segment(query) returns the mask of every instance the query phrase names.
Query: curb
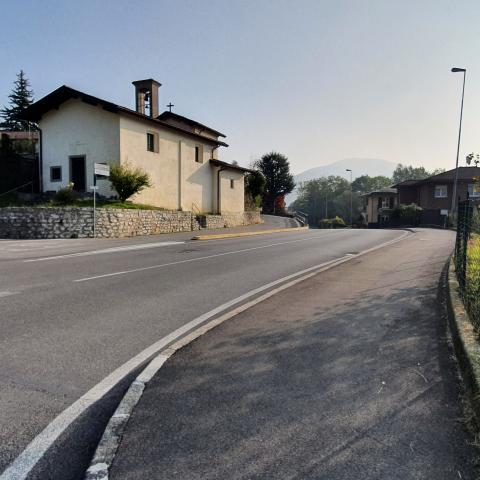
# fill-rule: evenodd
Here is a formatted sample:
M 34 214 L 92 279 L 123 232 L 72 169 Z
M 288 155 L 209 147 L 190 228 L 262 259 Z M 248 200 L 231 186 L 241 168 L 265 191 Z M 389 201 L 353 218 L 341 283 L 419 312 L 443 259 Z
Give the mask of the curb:
M 448 263 L 447 277 L 446 281 L 447 291 L 447 307 L 448 319 L 455 352 L 459 365 L 462 378 L 466 387 L 467 395 L 473 411 L 477 427 L 480 427 L 480 344 L 478 340 L 478 335 L 475 331 L 473 326 L 466 311 L 459 293 L 459 285 L 455 273 L 455 267 L 452 256 Z
M 192 240 L 197 240 L 201 241 L 219 239 L 241 237 L 252 236 L 266 234 L 285 232 L 291 232 L 308 230 L 309 229 L 308 225 L 303 227 L 295 227 L 274 229 L 257 231 L 246 232 L 232 233 L 204 235 L 193 236 Z
M 324 264 L 324 266 L 313 267 L 310 272 L 297 276 L 276 288 L 250 300 L 202 325 L 157 354 L 132 383 L 124 396 L 115 412 L 109 421 L 84 477 L 84 480 L 108 480 L 111 467 L 123 436 L 124 431 L 136 405 L 139 401 L 147 384 L 160 369 L 167 360 L 177 351 L 219 325 L 282 291 L 332 268 L 377 250 L 397 243 L 410 236 L 411 232 L 405 231 L 404 235 L 398 238 L 376 246 L 359 253 L 333 260 Z

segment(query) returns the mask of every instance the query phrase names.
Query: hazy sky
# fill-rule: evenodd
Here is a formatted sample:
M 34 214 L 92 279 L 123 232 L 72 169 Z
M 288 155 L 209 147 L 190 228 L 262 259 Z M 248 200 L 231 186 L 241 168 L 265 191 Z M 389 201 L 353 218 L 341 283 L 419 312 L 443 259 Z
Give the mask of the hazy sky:
M 160 90 L 161 111 L 172 100 L 175 112 L 190 117 L 224 132 L 230 147 L 221 151 L 222 159 L 245 165 L 265 152 L 276 150 L 288 155 L 294 172 L 350 157 L 376 158 L 434 168 L 454 167 L 461 91 L 461 74 L 449 73 L 452 66 L 467 67 L 467 77 L 461 163 L 467 153 L 480 150 L 480 1 L 393 1 L 227 0 L 221 1 L 73 0 L 15 1 L 0 0 L 0 105 L 5 104 L 17 71 L 24 68 L 38 99 L 63 84 L 129 107 L 134 105 L 133 80 L 152 77 L 164 84 Z

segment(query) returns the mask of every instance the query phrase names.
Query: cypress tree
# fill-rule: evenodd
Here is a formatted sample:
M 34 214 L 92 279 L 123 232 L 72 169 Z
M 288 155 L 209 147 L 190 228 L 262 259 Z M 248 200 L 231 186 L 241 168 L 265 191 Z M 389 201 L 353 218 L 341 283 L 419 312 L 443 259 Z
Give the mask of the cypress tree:
M 30 84 L 22 69 L 16 79 L 12 92 L 9 96 L 9 106 L 0 110 L 0 117 L 4 119 L 0 124 L 0 130 L 18 131 L 37 130 L 35 123 L 22 119 L 21 117 L 23 110 L 33 103 L 33 91 L 29 88 Z

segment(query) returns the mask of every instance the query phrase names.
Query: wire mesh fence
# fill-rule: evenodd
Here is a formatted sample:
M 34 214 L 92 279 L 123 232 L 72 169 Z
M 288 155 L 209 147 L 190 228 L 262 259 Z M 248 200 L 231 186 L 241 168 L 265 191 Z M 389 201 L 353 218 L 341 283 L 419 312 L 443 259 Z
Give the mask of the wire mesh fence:
M 459 202 L 458 208 L 457 225 L 457 233 L 454 258 L 457 277 L 460 287 L 460 293 L 471 320 L 477 330 L 480 331 L 480 213 L 478 207 L 470 200 Z

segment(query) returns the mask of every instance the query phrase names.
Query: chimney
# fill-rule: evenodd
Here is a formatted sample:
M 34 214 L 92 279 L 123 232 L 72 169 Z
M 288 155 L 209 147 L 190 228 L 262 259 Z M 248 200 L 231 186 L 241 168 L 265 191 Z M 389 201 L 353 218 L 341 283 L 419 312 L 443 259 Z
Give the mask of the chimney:
M 135 87 L 136 111 L 146 116 L 146 110 L 148 107 L 149 116 L 152 118 L 157 118 L 159 114 L 159 97 L 158 92 L 161 85 L 160 83 L 153 79 L 146 79 L 132 82 Z

